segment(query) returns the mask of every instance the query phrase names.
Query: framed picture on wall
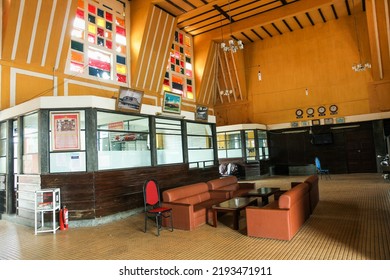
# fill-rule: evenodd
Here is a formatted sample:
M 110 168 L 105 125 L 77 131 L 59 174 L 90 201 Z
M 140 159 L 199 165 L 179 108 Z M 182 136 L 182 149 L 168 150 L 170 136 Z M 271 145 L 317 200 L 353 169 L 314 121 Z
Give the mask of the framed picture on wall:
M 124 87 L 120 87 L 118 96 L 116 104 L 116 110 L 122 111 L 135 112 L 139 113 L 141 109 L 143 93 L 142 91 L 132 89 Z
M 52 143 L 52 150 L 55 151 L 76 150 L 80 150 L 80 117 L 78 112 L 51 112 L 51 121 Z
M 179 114 L 181 113 L 181 99 L 182 99 L 181 95 L 166 91 L 164 93 L 163 99 L 162 110 L 163 112 Z
M 197 105 L 195 115 L 195 120 L 202 121 L 207 121 L 208 119 L 208 107 L 204 106 Z

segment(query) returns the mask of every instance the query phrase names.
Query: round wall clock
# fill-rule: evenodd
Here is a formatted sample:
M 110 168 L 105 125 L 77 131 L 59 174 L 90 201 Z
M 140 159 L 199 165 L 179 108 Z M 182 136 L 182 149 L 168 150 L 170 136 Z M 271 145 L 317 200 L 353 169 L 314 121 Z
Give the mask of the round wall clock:
M 306 111 L 307 114 L 309 115 L 313 115 L 314 113 L 314 109 L 312 108 L 308 108 Z
M 319 106 L 321 107 L 317 107 L 319 108 L 317 109 L 319 114 L 321 114 L 325 113 L 326 109 L 324 106 Z
M 299 117 L 303 115 L 303 111 L 301 109 L 297 109 L 296 112 L 296 116 Z
M 329 108 L 332 113 L 337 112 L 338 108 L 336 105 L 331 105 Z

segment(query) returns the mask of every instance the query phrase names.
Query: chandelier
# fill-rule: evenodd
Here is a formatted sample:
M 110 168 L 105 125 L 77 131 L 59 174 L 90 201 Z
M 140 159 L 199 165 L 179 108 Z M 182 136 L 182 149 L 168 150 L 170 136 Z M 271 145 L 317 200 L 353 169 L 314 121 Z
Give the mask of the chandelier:
M 354 16 L 354 23 L 356 35 L 357 44 L 359 56 L 359 63 L 354 63 L 352 67 L 352 69 L 356 72 L 361 72 L 371 68 L 371 64 L 369 62 L 363 63 L 362 62 L 362 57 L 361 53 L 359 37 L 358 32 L 356 16 L 356 11 L 355 9 Z M 352 0 L 352 3 L 354 9 L 355 7 L 354 0 Z
M 225 89 L 227 90 L 221 90 L 220 93 L 221 96 L 228 96 L 233 94 L 233 90 Z
M 221 21 L 221 27 L 222 41 L 220 45 L 222 50 L 226 52 L 228 52 L 230 51 L 235 53 L 237 50 L 241 50 L 244 49 L 244 46 L 242 41 L 240 40 L 230 39 L 226 44 L 223 39 L 222 26 L 222 19 Z M 233 19 L 232 21 L 230 6 L 230 1 L 228 1 L 229 12 L 228 13 L 226 17 L 226 13 L 224 13 L 226 18 L 230 19 L 229 20 L 230 31 L 230 35 L 232 38 L 232 30 L 231 30 Z

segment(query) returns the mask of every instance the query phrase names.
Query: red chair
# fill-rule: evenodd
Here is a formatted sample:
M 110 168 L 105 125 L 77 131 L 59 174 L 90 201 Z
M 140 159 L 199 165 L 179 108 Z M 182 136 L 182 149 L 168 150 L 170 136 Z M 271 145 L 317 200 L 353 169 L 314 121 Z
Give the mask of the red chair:
M 172 209 L 165 207 L 161 207 L 160 196 L 159 188 L 157 182 L 152 179 L 150 180 L 146 180 L 143 187 L 145 214 L 145 227 L 144 231 L 146 234 L 147 226 L 147 220 L 150 218 L 154 218 L 156 223 L 157 229 L 157 235 L 160 236 L 160 229 L 162 226 L 162 218 L 170 219 L 171 233 L 173 230 L 172 213 Z

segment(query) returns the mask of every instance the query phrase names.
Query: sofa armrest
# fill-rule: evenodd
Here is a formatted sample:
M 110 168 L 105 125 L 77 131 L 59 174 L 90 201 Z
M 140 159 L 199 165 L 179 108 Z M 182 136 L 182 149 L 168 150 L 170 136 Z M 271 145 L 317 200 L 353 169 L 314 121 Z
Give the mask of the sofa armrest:
M 290 240 L 292 237 L 290 228 L 291 228 L 289 216 L 289 210 L 274 208 L 263 208 L 248 206 L 246 208 L 247 236 L 257 237 L 270 238 L 285 240 Z
M 220 200 L 225 199 L 229 199 L 231 196 L 231 191 L 225 190 L 210 190 L 210 197 L 213 199 L 218 199 Z
M 188 230 L 192 230 L 193 226 L 193 221 L 192 223 L 194 210 L 193 209 L 193 205 L 189 204 L 170 202 L 163 202 L 161 206 L 166 207 L 172 208 L 172 214 L 173 226 L 175 229 Z

